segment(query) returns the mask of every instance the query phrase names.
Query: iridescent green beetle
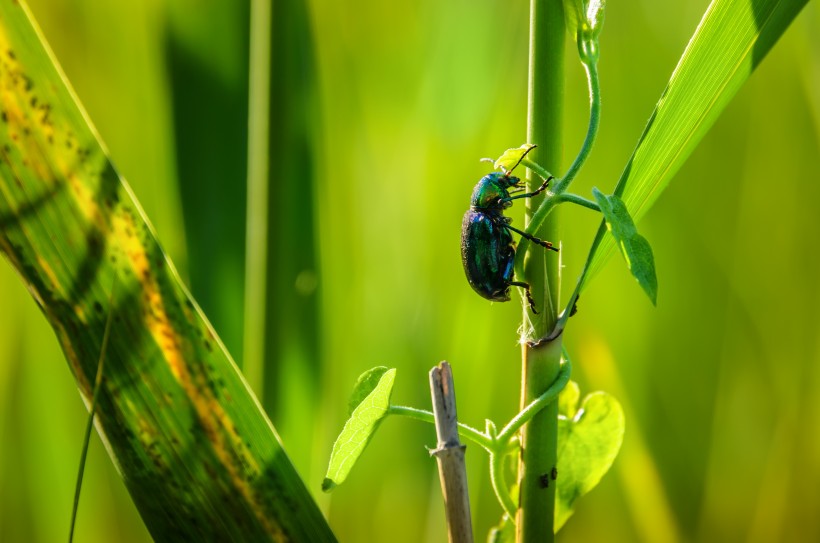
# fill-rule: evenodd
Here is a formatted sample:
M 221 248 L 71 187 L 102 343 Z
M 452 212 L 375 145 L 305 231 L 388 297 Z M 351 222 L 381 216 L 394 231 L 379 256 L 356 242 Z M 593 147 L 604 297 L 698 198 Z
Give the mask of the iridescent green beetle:
M 504 210 L 510 207 L 515 199 L 530 198 L 544 192 L 553 178 L 552 175 L 534 192 L 510 196 L 522 190 L 520 179 L 510 175 L 526 154 L 525 152 L 511 170 L 502 173 L 494 172 L 483 177 L 476 185 L 472 194 L 470 207 L 464 216 L 462 226 L 461 247 L 462 261 L 468 282 L 479 295 L 493 301 L 510 301 L 510 286 L 524 287 L 532 313 L 537 313 L 529 284 L 521 281 L 513 281 L 515 253 L 516 247 L 510 232 L 514 232 L 547 249 L 558 251 L 551 243 L 534 237 L 512 226 L 510 218 L 504 215 Z

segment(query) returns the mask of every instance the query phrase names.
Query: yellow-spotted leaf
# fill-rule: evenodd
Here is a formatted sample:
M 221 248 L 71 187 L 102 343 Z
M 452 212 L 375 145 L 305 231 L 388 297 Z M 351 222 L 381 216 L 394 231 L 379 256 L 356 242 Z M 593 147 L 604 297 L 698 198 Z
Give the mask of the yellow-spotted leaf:
M 107 314 L 113 317 L 95 413 L 96 425 L 154 541 L 335 541 L 334 537 L 317 506 L 289 460 L 273 428 L 207 320 L 184 287 L 136 199 L 115 168 L 21 0 L 0 1 L 0 250 L 19 274 L 55 332 L 82 395 L 90 402 Z M 117 287 L 113 297 L 109 296 L 115 276 Z

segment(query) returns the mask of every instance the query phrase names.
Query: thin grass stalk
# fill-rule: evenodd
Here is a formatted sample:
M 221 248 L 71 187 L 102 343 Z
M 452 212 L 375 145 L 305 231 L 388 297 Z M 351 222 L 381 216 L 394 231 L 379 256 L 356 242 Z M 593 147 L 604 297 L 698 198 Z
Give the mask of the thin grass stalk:
M 246 237 L 245 315 L 244 352 L 244 374 L 258 398 L 264 398 L 264 380 L 267 273 L 268 184 L 269 164 L 268 152 L 269 142 L 270 57 L 271 39 L 270 31 L 271 15 L 271 0 L 251 0 L 251 11 L 249 85 L 247 208 Z

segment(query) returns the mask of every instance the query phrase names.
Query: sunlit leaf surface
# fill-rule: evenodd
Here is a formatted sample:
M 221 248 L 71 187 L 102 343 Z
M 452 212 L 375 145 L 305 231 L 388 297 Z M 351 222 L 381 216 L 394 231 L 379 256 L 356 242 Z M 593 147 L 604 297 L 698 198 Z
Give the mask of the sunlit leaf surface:
M 349 405 L 350 411 L 349 418 L 334 444 L 326 476 L 322 484 L 323 490 L 330 491 L 345 480 L 353 466 L 369 443 L 382 420 L 387 415 L 396 371 L 385 367 L 376 367 L 361 375 L 352 393 Z
M 614 192 L 621 197 L 636 221 L 647 212 L 741 86 L 748 78 L 808 0 L 715 0 L 708 9 L 673 73 Z M 596 273 L 611 253 L 613 238 L 606 235 L 592 258 L 587 279 Z M 692 190 L 705 191 L 709 187 L 693 185 Z M 604 232 L 602 224 L 599 236 Z
M 558 457 L 556 503 L 556 532 L 560 529 L 572 514 L 576 501 L 595 487 L 610 468 L 616 457 L 623 441 L 625 422 L 623 410 L 615 398 L 603 392 L 595 392 L 585 397 L 580 407 L 573 408 L 574 416 L 559 416 Z
M 649 297 L 653 304 L 656 304 L 658 287 L 653 255 L 648 241 L 638 233 L 634 223 L 621 199 L 614 195 L 604 195 L 597 188 L 593 188 L 593 194 L 602 212 L 608 230 L 612 235 L 628 267 L 632 274 Z

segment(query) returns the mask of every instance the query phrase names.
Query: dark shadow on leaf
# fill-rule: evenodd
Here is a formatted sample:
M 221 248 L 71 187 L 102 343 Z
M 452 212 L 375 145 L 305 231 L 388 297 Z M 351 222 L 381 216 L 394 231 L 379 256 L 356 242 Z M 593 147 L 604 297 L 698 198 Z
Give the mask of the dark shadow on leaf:
M 65 183 L 59 183 L 50 188 L 49 190 L 22 205 L 15 213 L 0 214 L 0 236 L 5 230 L 18 225 L 27 218 L 35 214 L 65 188 Z
M 85 236 L 86 242 L 84 257 L 77 269 L 70 292 L 70 301 L 75 304 L 81 303 L 96 279 L 104 256 L 107 242 L 107 232 L 101 231 L 95 224 L 90 224 Z M 120 186 L 119 176 L 111 162 L 106 160 L 105 167 L 100 176 L 99 188 L 94 196 L 94 201 L 101 213 L 107 227 L 105 231 L 111 231 L 111 216 L 113 207 L 110 203 L 116 201 L 118 197 L 117 192 Z
M 760 34 L 755 43 L 752 53 L 752 70 L 756 69 L 760 63 L 788 26 L 806 4 L 808 0 L 750 0 L 750 8 L 755 20 L 755 23 Z

